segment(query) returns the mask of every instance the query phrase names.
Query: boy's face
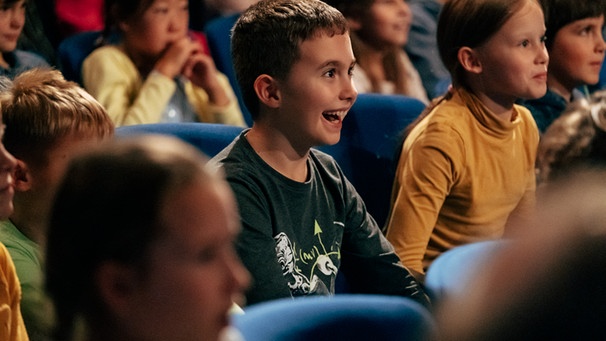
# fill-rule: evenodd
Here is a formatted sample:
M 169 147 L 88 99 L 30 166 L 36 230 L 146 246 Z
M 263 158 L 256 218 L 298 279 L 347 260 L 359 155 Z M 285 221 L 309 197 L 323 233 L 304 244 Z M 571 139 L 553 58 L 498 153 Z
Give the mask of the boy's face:
M 8 52 L 12 51 L 16 48 L 17 42 L 23 28 L 25 20 L 25 6 L 26 2 L 25 0 L 21 0 L 7 6 L 4 2 L 0 0 L 0 52 Z
M 280 99 L 280 110 L 283 114 L 278 117 L 282 130 L 287 132 L 293 143 L 303 150 L 314 146 L 335 144 L 339 141 L 343 119 L 355 101 L 357 93 L 352 81 L 352 73 L 355 62 L 349 34 L 337 34 L 332 36 L 322 33 L 300 43 L 300 59 L 294 63 L 286 80 L 277 80 Z
M 243 291 L 249 285 L 250 277 L 238 258 L 234 248 L 234 241 L 240 226 L 234 197 L 226 184 L 196 183 L 167 197 L 162 214 L 162 224 L 165 230 L 150 247 L 149 254 L 148 271 L 142 276 L 133 292 L 127 323 L 135 330 L 132 334 L 148 340 L 217 340 L 219 334 L 228 324 L 228 312 L 234 300 L 243 295 Z
M 13 182 L 14 181 L 13 176 L 14 170 L 16 166 L 16 160 L 4 147 L 1 141 L 4 135 L 4 125 L 0 125 L 0 219 L 6 219 L 13 213 L 13 197 L 14 193 Z
M 585 84 L 596 84 L 599 80 L 599 75 L 604 57 L 604 53 L 606 46 L 602 34 L 602 30 L 604 23 L 604 16 L 590 18 L 574 21 L 564 26 L 556 33 L 552 46 L 550 50 L 551 60 L 549 67 L 549 86 L 561 86 L 569 92 L 577 86 Z

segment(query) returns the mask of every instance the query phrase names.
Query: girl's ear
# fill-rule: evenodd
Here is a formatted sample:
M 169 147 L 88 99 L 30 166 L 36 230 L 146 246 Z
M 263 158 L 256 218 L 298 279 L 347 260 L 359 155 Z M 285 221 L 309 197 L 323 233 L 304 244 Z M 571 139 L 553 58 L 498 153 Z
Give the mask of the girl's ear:
M 266 74 L 261 74 L 263 75 L 258 76 L 253 85 L 258 98 L 265 105 L 271 108 L 278 108 L 281 103 L 281 96 L 278 84 L 276 79 Z
M 467 47 L 463 47 L 458 50 L 457 58 L 459 62 L 464 69 L 468 72 L 478 74 L 482 72 L 482 65 L 479 57 L 477 51 L 471 48 Z
M 137 275 L 132 268 L 125 265 L 114 262 L 106 262 L 100 265 L 95 275 L 97 290 L 101 299 L 113 313 L 120 317 L 125 317 L 129 315 L 134 307 L 138 304 L 136 296 L 138 291 L 137 284 Z

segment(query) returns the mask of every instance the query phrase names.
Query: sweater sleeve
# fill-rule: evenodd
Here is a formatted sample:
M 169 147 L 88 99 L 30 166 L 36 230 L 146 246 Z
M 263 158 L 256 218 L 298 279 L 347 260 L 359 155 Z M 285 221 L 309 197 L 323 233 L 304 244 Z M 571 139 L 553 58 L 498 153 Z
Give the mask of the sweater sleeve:
M 0 332 L 0 339 L 12 341 L 23 340 L 29 340 L 20 310 L 21 290 L 13 262 L 7 250 L 4 245 L 0 242 Z
M 176 88 L 176 83 L 171 79 L 157 72 L 151 72 L 143 82 L 137 70 L 129 57 L 112 45 L 96 49 L 83 63 L 82 73 L 84 88 L 104 106 L 116 126 L 150 123 L 155 123 L 160 121 L 162 113 L 168 103 Z
M 235 94 L 226 76 L 223 74 L 217 71 L 220 84 L 230 99 L 229 105 L 219 106 L 209 102 L 208 94 L 201 88 L 197 87 L 190 82 L 187 83 L 186 88 L 187 97 L 196 111 L 201 122 L 218 123 L 240 126 L 246 126 L 246 124 Z
M 462 141 L 459 135 L 449 127 L 438 124 L 430 124 L 417 136 L 408 136 L 412 140 L 410 145 L 406 144 L 399 162 L 396 177 L 395 195 L 389 220 L 387 224 L 386 237 L 393 245 L 404 265 L 420 273 L 424 273 L 422 261 L 431 235 L 437 221 L 440 210 L 458 175 L 461 171 L 460 161 L 464 158 L 464 150 Z

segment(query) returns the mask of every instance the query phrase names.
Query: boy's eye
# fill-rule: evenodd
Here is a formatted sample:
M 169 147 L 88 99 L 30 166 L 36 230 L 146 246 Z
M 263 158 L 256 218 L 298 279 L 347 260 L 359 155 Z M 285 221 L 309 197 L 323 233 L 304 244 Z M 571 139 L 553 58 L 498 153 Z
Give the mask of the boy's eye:
M 325 74 L 326 76 L 331 78 L 335 76 L 336 74 L 336 73 L 335 69 L 331 69 L 325 72 Z
M 530 44 L 531 43 L 527 40 L 523 40 L 525 41 L 522 41 L 520 45 L 523 47 L 528 47 Z

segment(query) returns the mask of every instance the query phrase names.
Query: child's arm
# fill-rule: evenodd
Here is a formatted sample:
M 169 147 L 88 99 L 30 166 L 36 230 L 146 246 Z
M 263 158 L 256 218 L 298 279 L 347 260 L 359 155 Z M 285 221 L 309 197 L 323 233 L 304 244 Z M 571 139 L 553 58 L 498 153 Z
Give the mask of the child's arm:
M 84 88 L 105 107 L 116 126 L 146 123 L 155 123 L 160 121 L 162 113 L 174 92 L 176 88 L 174 80 L 163 75 L 158 72 L 152 72 L 143 82 L 135 66 L 127 55 L 114 46 L 107 46 L 95 50 L 83 63 L 82 72 Z
M 190 56 L 183 69 L 183 75 L 191 81 L 195 85 L 203 89 L 207 92 L 209 100 L 213 105 L 220 106 L 225 106 L 229 104 L 231 100 L 227 93 L 220 82 L 218 77 L 219 73 L 216 68 L 211 56 L 199 52 Z
M 429 128 L 423 134 L 423 138 L 418 139 L 408 152 L 405 151 L 399 161 L 396 176 L 399 186 L 390 214 L 390 218 L 387 224 L 386 237 L 391 242 L 404 265 L 423 275 L 424 271 L 422 262 L 431 236 L 437 221 L 441 209 L 454 181 L 454 174 L 453 170 L 457 168 L 452 150 L 458 145 L 453 141 L 447 141 L 446 135 L 439 131 L 431 132 Z
M 375 294 L 398 295 L 409 297 L 426 306 L 430 305 L 429 299 L 421 285 L 407 268 L 402 265 L 392 246 L 380 231 L 378 225 L 366 210 L 363 200 L 357 193 L 349 181 L 345 180 L 347 190 L 344 194 L 347 204 L 348 214 L 341 252 L 341 269 L 344 273 L 351 291 L 359 293 L 370 293 Z
M 217 80 L 230 100 L 226 106 L 219 106 L 215 105 L 209 100 L 208 95 L 204 90 L 196 86 L 190 82 L 186 84 L 185 90 L 189 101 L 195 109 L 201 122 L 220 123 L 241 126 L 247 126 L 235 94 L 226 76 L 217 71 Z

